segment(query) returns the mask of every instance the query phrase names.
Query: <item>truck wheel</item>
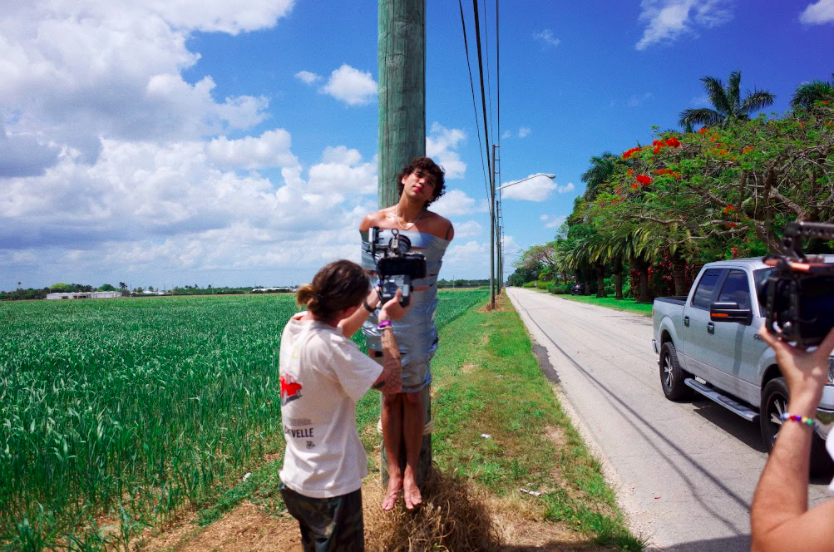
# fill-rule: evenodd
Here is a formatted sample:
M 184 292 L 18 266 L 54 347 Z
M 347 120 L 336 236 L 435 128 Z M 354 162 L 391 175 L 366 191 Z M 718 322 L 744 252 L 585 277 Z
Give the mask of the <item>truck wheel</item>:
M 770 380 L 766 385 L 762 393 L 762 399 L 760 411 L 760 424 L 762 437 L 767 453 L 771 452 L 780 429 L 784 422 L 780 419 L 781 414 L 787 411 L 789 392 L 783 377 Z M 815 433 L 812 440 L 810 463 L 810 474 L 815 475 L 830 474 L 834 469 L 834 463 L 825 448 L 825 442 Z
M 691 397 L 693 391 L 683 381 L 688 377 L 692 376 L 680 367 L 674 344 L 669 340 L 662 345 L 659 361 L 659 370 L 661 383 L 665 397 L 673 401 L 679 401 Z

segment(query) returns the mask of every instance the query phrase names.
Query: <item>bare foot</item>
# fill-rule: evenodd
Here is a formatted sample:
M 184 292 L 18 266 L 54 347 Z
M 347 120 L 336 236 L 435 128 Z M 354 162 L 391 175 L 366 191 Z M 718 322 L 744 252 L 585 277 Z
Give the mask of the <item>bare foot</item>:
M 408 510 L 412 510 L 417 507 L 422 503 L 422 495 L 414 477 L 407 468 L 403 483 L 404 498 L 407 511 Z
M 382 507 L 383 511 L 391 511 L 395 506 L 399 496 L 399 492 L 403 486 L 403 482 L 402 475 L 398 474 L 394 475 L 389 473 L 389 480 L 387 489 L 383 500 Z

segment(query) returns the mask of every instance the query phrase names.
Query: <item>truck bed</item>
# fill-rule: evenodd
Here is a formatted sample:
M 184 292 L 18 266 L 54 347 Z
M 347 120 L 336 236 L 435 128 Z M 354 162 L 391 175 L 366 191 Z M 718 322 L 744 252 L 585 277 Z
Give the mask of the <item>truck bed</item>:
M 678 305 L 684 305 L 687 299 L 687 296 L 670 296 L 668 297 L 660 297 L 653 300 L 656 302 L 668 303 Z

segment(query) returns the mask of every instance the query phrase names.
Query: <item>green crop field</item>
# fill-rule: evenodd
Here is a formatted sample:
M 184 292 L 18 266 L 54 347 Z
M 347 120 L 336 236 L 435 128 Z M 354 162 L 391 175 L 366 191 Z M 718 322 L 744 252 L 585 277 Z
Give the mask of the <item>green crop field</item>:
M 232 296 L 115 300 L 0 303 L 0 545 L 8 549 L 98 549 L 103 545 L 100 523 L 108 522 L 116 528 L 107 536 L 112 544 L 126 544 L 131 535 L 145 525 L 164 520 L 186 504 L 199 502 L 221 483 L 282 446 L 278 368 L 279 337 L 286 321 L 296 309 L 293 296 L 278 296 Z M 441 291 L 436 323 L 442 327 L 487 296 L 484 290 Z

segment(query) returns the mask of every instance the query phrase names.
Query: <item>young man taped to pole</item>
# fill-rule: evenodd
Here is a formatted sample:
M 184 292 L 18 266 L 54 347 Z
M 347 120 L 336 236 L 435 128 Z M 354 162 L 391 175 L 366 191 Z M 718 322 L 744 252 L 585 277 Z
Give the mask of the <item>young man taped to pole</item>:
M 437 304 L 437 290 L 436 283 L 444 254 L 455 233 L 450 220 L 428 210 L 428 206 L 443 194 L 445 187 L 444 170 L 428 158 L 420 157 L 411 161 L 397 177 L 399 200 L 396 205 L 367 215 L 360 225 L 363 246 L 362 255 L 363 267 L 373 272 L 372 283 L 377 284 L 376 266 L 370 242 L 371 228 L 379 228 L 379 242 L 388 243 L 395 233 L 407 237 L 414 251 L 422 253 L 426 261 L 426 277 L 414 280 L 410 311 L 406 316 L 393 322 L 394 332 L 402 354 L 403 374 L 403 393 L 384 395 L 382 405 L 382 425 L 389 479 L 382 507 L 386 510 L 392 510 L 402 490 L 406 509 L 412 509 L 422 503 L 417 474 L 425 422 L 424 390 L 431 382 L 430 362 L 437 348 L 438 338 L 434 317 Z M 382 351 L 375 312 L 364 324 L 363 329 L 370 355 L 378 358 Z M 404 445 L 406 460 L 404 470 L 400 462 L 400 450 Z

